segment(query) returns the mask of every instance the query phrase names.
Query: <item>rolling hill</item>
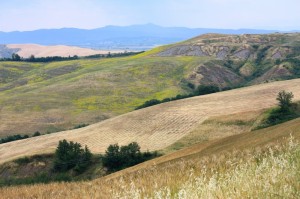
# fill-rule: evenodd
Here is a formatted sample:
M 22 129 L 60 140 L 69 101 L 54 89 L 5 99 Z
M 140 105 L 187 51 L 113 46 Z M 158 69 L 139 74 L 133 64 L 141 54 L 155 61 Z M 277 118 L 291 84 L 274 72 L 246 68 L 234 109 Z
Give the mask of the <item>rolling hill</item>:
M 277 93 L 282 90 L 287 90 L 293 92 L 295 96 L 295 100 L 300 100 L 300 91 L 299 87 L 300 79 L 281 81 L 242 88 L 224 92 L 196 97 L 186 99 L 167 103 L 135 111 L 97 123 L 81 129 L 65 131 L 61 132 L 13 142 L 0 145 L 0 163 L 23 156 L 49 152 L 53 152 L 56 147 L 59 140 L 66 139 L 78 142 L 89 147 L 95 153 L 103 153 L 109 144 L 119 143 L 123 145 L 136 140 L 141 146 L 142 150 L 157 150 L 165 148 L 183 137 L 195 129 L 205 120 L 211 117 L 228 115 L 233 114 L 265 109 L 275 105 Z
M 207 34 L 182 42 L 166 46 L 159 47 L 136 56 L 120 58 L 80 60 L 45 63 L 15 62 L 0 62 L 0 137 L 15 134 L 32 134 L 36 131 L 43 133 L 48 133 L 71 129 L 80 124 L 91 124 L 132 111 L 138 106 L 151 99 L 163 99 L 193 92 L 193 87 L 200 85 L 216 85 L 222 90 L 280 80 L 297 78 L 300 74 L 299 65 L 299 34 L 238 35 Z

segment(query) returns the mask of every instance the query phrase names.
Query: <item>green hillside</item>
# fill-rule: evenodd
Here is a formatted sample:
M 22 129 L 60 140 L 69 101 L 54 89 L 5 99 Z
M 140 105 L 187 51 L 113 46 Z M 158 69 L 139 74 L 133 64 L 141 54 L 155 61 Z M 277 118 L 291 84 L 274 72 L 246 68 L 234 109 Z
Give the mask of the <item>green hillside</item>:
M 154 98 L 161 99 L 174 96 L 180 93 L 185 93 L 184 86 L 181 82 L 182 78 L 186 76 L 192 71 L 194 67 L 208 60 L 210 58 L 188 57 L 169 58 L 145 57 L 137 58 L 131 57 L 129 58 L 120 58 L 96 60 L 86 60 L 44 63 L 0 62 L 0 92 L 1 114 L 2 121 L 0 125 L 0 135 L 18 133 L 30 133 L 38 130 L 42 132 L 55 131 L 71 128 L 81 123 L 93 123 L 114 116 L 131 111 L 146 100 Z
M 300 76 L 299 63 L 299 40 L 300 34 L 245 35 L 229 35 L 207 34 L 181 43 L 160 47 L 132 57 L 103 59 L 82 59 L 78 60 L 46 63 L 12 62 L 0 62 L 0 115 L 1 119 L 0 128 L 0 137 L 10 134 L 33 134 L 36 130 L 44 133 L 65 130 L 81 124 L 90 124 L 134 110 L 138 106 L 151 99 L 162 99 L 192 92 L 188 85 L 215 85 L 223 89 L 244 86 L 278 80 L 296 78 Z

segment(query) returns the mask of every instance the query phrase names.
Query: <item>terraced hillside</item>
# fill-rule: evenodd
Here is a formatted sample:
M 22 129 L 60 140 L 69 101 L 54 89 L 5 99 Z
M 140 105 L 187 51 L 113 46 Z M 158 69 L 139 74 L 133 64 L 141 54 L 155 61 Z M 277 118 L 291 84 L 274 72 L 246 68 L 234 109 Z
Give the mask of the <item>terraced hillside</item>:
M 22 156 L 55 151 L 54 150 L 59 140 L 66 139 L 75 141 L 87 146 L 95 153 L 103 153 L 109 144 L 119 143 L 123 145 L 136 140 L 141 146 L 143 150 L 156 150 L 165 148 L 189 133 L 206 119 L 211 117 L 264 109 L 275 105 L 277 93 L 282 90 L 292 91 L 295 96 L 295 100 L 300 100 L 300 79 L 294 80 L 283 81 L 264 84 L 223 92 L 171 102 L 128 113 L 84 128 L 57 133 L 13 142 L 0 145 L 0 162 L 4 162 Z
M 33 134 L 36 130 L 42 133 L 53 132 L 71 129 L 80 124 L 91 124 L 132 111 L 138 106 L 151 99 L 161 99 L 192 92 L 192 85 L 215 85 L 223 88 L 245 86 L 278 80 L 296 78 L 300 76 L 299 63 L 299 34 L 244 35 L 229 35 L 207 34 L 190 40 L 172 45 L 159 47 L 140 55 L 125 58 L 82 60 L 46 63 L 0 62 L 0 137 L 15 134 Z

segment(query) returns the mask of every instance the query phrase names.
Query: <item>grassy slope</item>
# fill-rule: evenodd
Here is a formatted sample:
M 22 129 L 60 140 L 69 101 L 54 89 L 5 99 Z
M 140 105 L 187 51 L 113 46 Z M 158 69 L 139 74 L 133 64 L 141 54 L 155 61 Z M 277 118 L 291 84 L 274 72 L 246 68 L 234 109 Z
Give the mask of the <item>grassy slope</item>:
M 183 184 L 190 181 L 192 176 L 205 175 L 210 179 L 217 178 L 212 176 L 213 170 L 209 169 L 216 169 L 221 174 L 231 170 L 240 171 L 241 168 L 246 168 L 243 162 L 251 161 L 255 157 L 260 157 L 261 151 L 265 151 L 266 146 L 279 145 L 288 141 L 290 134 L 299 141 L 300 137 L 300 119 L 296 119 L 286 123 L 253 132 L 251 132 L 235 135 L 205 144 L 197 144 L 189 148 L 155 159 L 91 182 L 71 183 L 55 183 L 47 185 L 41 185 L 5 188 L 0 189 L 1 194 L 4 198 L 15 197 L 54 197 L 58 196 L 66 198 L 82 198 L 86 197 L 107 198 L 115 197 L 119 194 L 125 197 L 143 196 L 145 194 L 149 194 L 154 197 L 154 191 L 162 191 L 158 195 L 167 194 L 164 187 L 170 190 L 170 194 L 178 193 L 181 188 L 189 189 Z M 276 172 L 279 165 L 276 164 L 285 164 L 284 162 L 280 163 L 276 155 L 277 151 L 275 155 L 271 153 L 272 162 L 270 166 L 266 167 L 262 167 L 264 173 L 251 174 L 251 170 L 244 170 L 250 174 L 245 183 L 235 187 L 235 194 L 242 194 L 240 195 L 231 195 L 233 198 L 246 197 L 248 194 L 243 192 L 243 186 L 249 183 L 251 191 L 250 195 L 254 193 L 261 197 L 271 196 L 279 191 L 281 193 L 289 192 L 287 188 L 283 190 L 284 185 L 298 186 L 294 178 L 300 177 L 295 175 L 293 178 L 286 178 L 287 182 L 279 181 L 284 177 L 279 173 L 272 176 L 264 176 L 263 182 L 268 183 L 270 182 L 269 189 L 274 191 L 274 193 L 264 193 L 259 191 L 261 187 L 257 187 L 259 180 L 255 185 L 251 185 L 253 179 L 255 181 L 254 177 L 258 175 L 263 177 L 266 172 Z M 213 191 L 224 197 L 227 194 L 231 194 L 230 190 L 224 190 L 220 192 L 214 189 Z M 203 174 L 203 168 L 208 168 L 207 173 Z M 294 172 L 293 167 L 289 168 L 285 167 L 284 169 L 293 169 L 289 172 Z M 208 182 L 208 188 L 212 188 L 212 184 Z M 259 162 L 253 166 L 260 166 Z M 243 167 L 235 167 L 236 164 Z M 268 186 L 265 183 L 262 187 Z M 203 187 L 200 184 L 198 188 Z M 224 185 L 215 185 L 219 187 Z M 190 198 L 186 196 L 182 198 Z M 230 165 L 227 164 L 230 160 Z M 258 192 L 255 191 L 259 188 Z
M 284 81 L 258 85 L 219 93 L 191 98 L 158 105 L 129 113 L 83 128 L 47 135 L 41 136 L 0 145 L 0 162 L 4 162 L 22 156 L 50 152 L 54 150 L 59 140 L 66 139 L 75 141 L 87 146 L 95 153 L 103 153 L 109 144 L 119 143 L 121 145 L 134 141 L 138 142 L 141 146 L 143 150 L 157 150 L 162 149 L 176 142 L 196 129 L 206 118 L 266 109 L 275 105 L 277 93 L 281 90 L 293 91 L 296 100 L 300 100 L 300 92 L 299 87 L 300 79 Z
M 2 121 L 0 125 L 0 137 L 9 134 L 25 133 L 29 134 L 38 130 L 42 132 L 49 132 L 72 128 L 74 125 L 82 123 L 94 123 L 104 119 L 131 111 L 146 100 L 154 98 L 160 99 L 174 96 L 185 91 L 181 89 L 180 81 L 185 76 L 197 65 L 208 59 L 206 58 L 185 57 L 171 58 L 161 58 L 143 57 L 139 56 L 137 57 L 132 57 L 96 60 L 88 60 L 57 62 L 46 64 L 39 63 L 35 64 L 16 62 L 0 62 L 1 77 L 0 88 L 1 117 Z

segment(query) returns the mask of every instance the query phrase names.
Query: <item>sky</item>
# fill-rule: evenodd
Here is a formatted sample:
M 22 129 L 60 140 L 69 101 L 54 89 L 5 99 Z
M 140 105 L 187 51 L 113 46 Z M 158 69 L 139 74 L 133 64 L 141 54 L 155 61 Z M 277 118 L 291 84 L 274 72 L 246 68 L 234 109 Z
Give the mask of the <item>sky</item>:
M 232 29 L 248 28 L 255 29 L 288 30 L 300 30 L 300 0 L 0 0 L 0 31 L 8 32 L 11 31 L 24 31 L 40 29 L 61 28 L 68 27 L 88 29 L 92 29 L 112 25 L 124 26 L 138 24 L 144 24 L 151 23 L 167 27 L 213 28 Z

